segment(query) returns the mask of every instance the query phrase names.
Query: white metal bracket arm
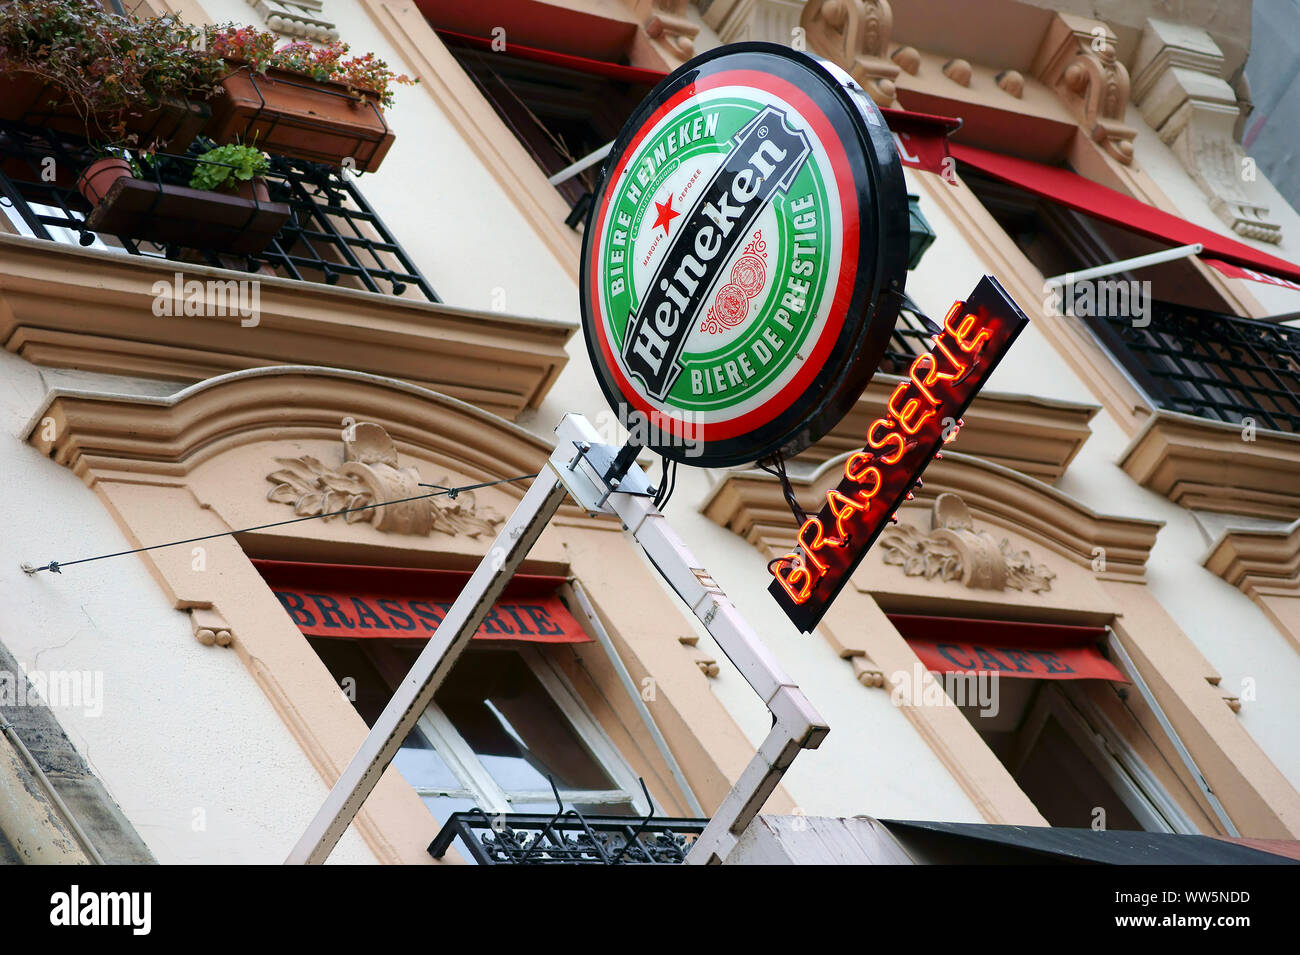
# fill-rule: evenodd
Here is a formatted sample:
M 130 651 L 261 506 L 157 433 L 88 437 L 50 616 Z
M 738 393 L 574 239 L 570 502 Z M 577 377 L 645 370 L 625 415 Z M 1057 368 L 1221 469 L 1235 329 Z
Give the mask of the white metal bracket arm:
M 720 863 L 768 798 L 801 748 L 816 748 L 829 729 L 734 606 L 652 504 L 653 489 L 644 472 L 633 463 L 619 480 L 605 480 L 621 450 L 601 444 L 594 428 L 582 416 L 570 414 L 557 427 L 558 443 L 549 461 L 527 491 L 332 789 L 286 861 L 291 864 L 322 864 L 353 819 L 493 605 L 568 493 L 590 513 L 615 513 L 774 715 L 773 728 L 691 849 L 689 863 Z

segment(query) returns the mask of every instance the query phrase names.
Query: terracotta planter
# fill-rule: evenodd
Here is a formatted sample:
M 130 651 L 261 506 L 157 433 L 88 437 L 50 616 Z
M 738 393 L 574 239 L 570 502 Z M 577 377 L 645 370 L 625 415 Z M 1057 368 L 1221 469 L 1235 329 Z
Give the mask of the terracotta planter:
M 199 249 L 246 254 L 258 254 L 269 245 L 289 219 L 290 209 L 287 204 L 266 201 L 264 182 L 259 197 L 256 183 L 248 183 L 254 199 L 127 177 L 121 177 L 115 181 L 86 221 L 88 230 L 134 239 Z
M 76 188 L 93 208 L 98 206 L 113 185 L 121 178 L 134 176 L 131 166 L 127 160 L 117 157 L 107 157 L 95 161 L 85 168 L 76 181 Z
M 359 94 L 338 83 L 316 81 L 302 75 L 273 69 L 262 75 L 241 64 L 222 81 L 222 89 L 212 101 L 212 118 L 204 132 L 219 144 L 242 142 L 271 153 L 339 166 L 348 158 L 357 171 L 373 171 L 378 168 L 395 138 L 374 96 Z
M 0 119 L 92 139 L 107 140 L 115 137 L 120 123 L 126 133 L 135 137 L 135 144 L 141 146 L 156 144 L 159 149 L 169 152 L 184 152 L 208 121 L 211 111 L 207 104 L 169 98 L 153 110 L 126 110 L 83 118 L 77 111 L 72 101 L 62 89 L 30 73 L 14 72 L 0 75 Z
M 235 193 L 240 198 L 261 203 L 270 203 L 269 193 L 266 181 L 263 177 L 256 176 L 252 179 L 247 181 L 240 181 Z

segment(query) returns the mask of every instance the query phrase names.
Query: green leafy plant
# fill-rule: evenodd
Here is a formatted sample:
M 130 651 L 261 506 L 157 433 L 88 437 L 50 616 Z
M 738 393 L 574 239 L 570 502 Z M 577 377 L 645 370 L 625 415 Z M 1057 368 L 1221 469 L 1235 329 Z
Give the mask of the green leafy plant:
M 203 48 L 203 30 L 184 24 L 176 16 L 143 18 L 110 13 L 92 0 L 11 0 L 0 7 L 0 73 L 29 74 L 49 83 L 51 102 L 64 97 L 87 124 L 88 136 L 126 142 L 124 115 L 154 110 L 165 98 L 206 99 L 216 90 L 226 67 L 222 60 Z
M 250 146 L 238 144 L 229 144 L 210 149 L 197 158 L 194 172 L 189 183 L 190 187 L 206 191 L 217 191 L 234 192 L 242 182 L 247 182 L 269 170 L 269 159 L 264 153 Z
M 261 74 L 273 68 L 301 74 L 321 82 L 334 82 L 342 84 L 354 91 L 373 94 L 384 107 L 393 105 L 393 85 L 415 85 L 419 80 L 392 71 L 385 62 L 373 53 L 348 57 L 349 45 L 338 40 L 318 47 L 303 41 L 290 42 L 276 48 L 276 36 L 249 26 L 239 27 L 227 25 L 206 29 L 206 45 L 211 52 L 227 60 L 245 64 Z

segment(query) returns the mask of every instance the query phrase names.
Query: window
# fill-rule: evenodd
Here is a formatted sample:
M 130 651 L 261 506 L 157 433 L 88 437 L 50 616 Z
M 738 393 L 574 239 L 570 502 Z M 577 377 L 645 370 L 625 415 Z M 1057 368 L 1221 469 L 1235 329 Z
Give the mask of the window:
M 442 37 L 451 52 L 506 125 L 550 177 L 613 141 L 632 112 L 650 90 L 650 84 L 611 78 L 581 69 L 510 53 L 510 45 L 504 53 L 482 48 L 473 39 L 443 32 Z M 597 163 L 555 186 L 571 207 L 578 207 L 593 192 L 601 164 Z M 568 61 L 580 65 L 583 59 L 574 57 Z
M 1005 713 L 989 721 L 969 706 L 962 710 L 1026 794 L 1053 827 L 1176 832 L 1197 831 L 1113 725 L 1101 715 L 1092 698 L 1095 694 L 1114 692 L 1102 684 L 1084 680 L 1071 685 L 1032 680 L 1002 680 Z
M 1102 627 L 944 617 L 891 613 L 888 617 L 1013 778 L 1051 826 L 1177 832 L 1199 831 L 1169 792 L 1165 782 L 1182 787 L 1162 748 L 1137 719 L 1127 699 L 1132 687 L 1112 659 L 1108 631 Z
M 634 775 L 561 676 L 536 648 L 505 645 L 465 650 L 392 762 L 439 820 L 445 821 L 451 813 L 477 808 L 487 813 L 553 813 L 558 810 L 549 780 L 553 779 L 565 807 L 600 815 L 643 815 L 650 811 Z M 372 726 L 424 646 L 422 640 L 307 638 L 367 723 Z
M 1300 432 L 1300 329 L 1228 315 L 1229 306 L 1187 258 L 1075 284 L 1062 290 L 1061 311 L 1082 321 L 1153 406 L 1237 425 L 1248 418 L 1271 430 Z M 1060 275 L 1161 250 L 1168 245 L 1092 218 L 963 166 L 960 174 L 995 219 L 1044 276 Z

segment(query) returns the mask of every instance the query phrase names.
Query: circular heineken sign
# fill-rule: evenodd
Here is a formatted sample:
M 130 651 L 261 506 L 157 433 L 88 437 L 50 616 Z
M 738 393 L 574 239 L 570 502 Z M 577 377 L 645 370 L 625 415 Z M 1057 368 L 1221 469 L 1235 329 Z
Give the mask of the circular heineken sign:
M 898 153 L 880 112 L 848 75 L 816 58 L 772 44 L 750 43 L 722 47 L 686 63 L 661 82 L 630 119 L 610 152 L 585 230 L 580 295 L 586 342 L 603 391 L 634 439 L 672 459 L 705 467 L 731 466 L 798 452 L 822 436 L 847 412 L 875 371 L 891 333 L 905 280 L 908 231 L 907 197 Z

